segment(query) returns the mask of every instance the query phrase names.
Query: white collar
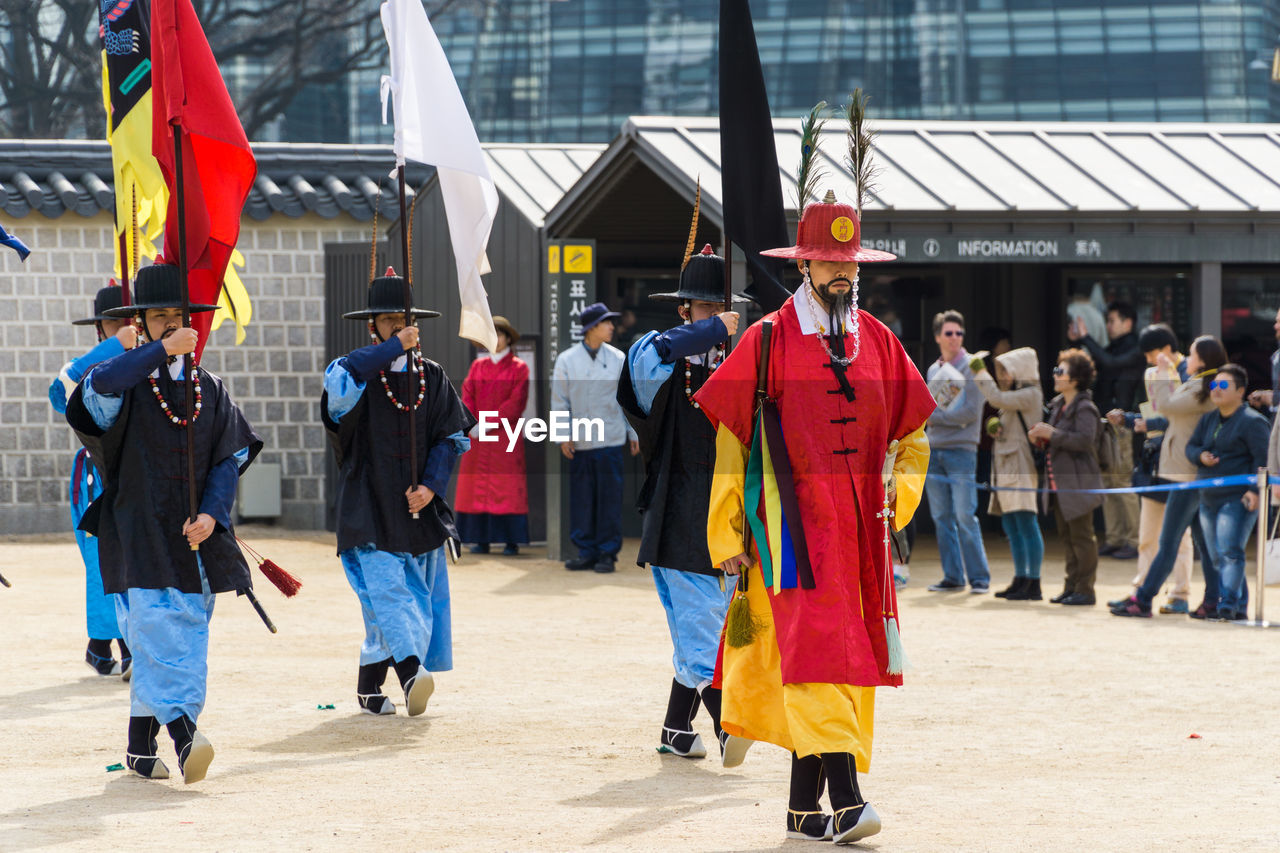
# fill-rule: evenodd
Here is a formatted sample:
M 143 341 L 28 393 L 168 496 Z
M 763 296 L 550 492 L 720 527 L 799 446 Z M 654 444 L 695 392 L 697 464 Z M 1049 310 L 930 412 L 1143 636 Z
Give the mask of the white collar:
M 819 333 L 818 322 L 825 328 L 829 323 L 829 315 L 817 316 L 814 310 L 814 305 L 821 312 L 821 304 L 813 293 L 810 285 L 802 285 L 803 289 L 794 294 L 792 301 L 802 333 L 807 334 Z M 852 329 L 853 314 L 850 310 L 844 321 L 846 333 Z
M 505 358 L 509 351 L 509 348 L 505 348 L 495 353 L 488 353 L 489 359 L 495 364 Z
M 177 357 L 172 363 L 168 364 L 169 373 L 172 380 L 177 381 L 183 378 L 183 370 L 185 358 L 181 357 Z M 150 376 L 157 379 L 159 375 L 159 368 L 151 372 Z

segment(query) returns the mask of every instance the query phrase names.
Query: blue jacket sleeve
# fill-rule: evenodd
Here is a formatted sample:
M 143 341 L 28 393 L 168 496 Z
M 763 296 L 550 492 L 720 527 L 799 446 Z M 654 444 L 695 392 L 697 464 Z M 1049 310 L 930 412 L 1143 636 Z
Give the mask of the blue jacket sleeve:
M 156 341 L 117 356 L 100 364 L 92 371 L 91 378 L 93 390 L 100 394 L 109 395 L 120 395 L 140 382 L 148 375 L 165 364 L 167 354 L 161 342 Z
M 68 396 L 90 368 L 99 363 L 106 361 L 124 353 L 125 349 L 118 339 L 113 336 L 99 343 L 92 349 L 78 358 L 66 364 L 61 370 L 49 388 L 49 397 L 54 409 L 60 414 L 65 414 Z
M 199 511 L 209 515 L 225 529 L 231 530 L 231 510 L 234 504 L 239 475 L 239 468 L 248 458 L 247 447 L 218 463 L 210 472 L 206 480 Z
M 678 326 L 656 336 L 653 341 L 653 346 L 661 358 L 662 362 L 668 364 L 693 355 L 707 352 L 728 337 L 727 330 L 722 320 L 717 316 L 686 325 Z
M 423 470 L 421 483 L 436 494 L 443 494 L 447 492 L 449 482 L 452 475 L 455 458 L 470 449 L 470 439 L 460 432 L 456 432 L 432 447 L 428 454 Z
M 379 372 L 405 353 L 403 346 L 398 338 L 393 338 L 381 344 L 368 346 L 353 351 L 339 362 L 348 372 L 362 383 L 367 383 L 377 376 Z

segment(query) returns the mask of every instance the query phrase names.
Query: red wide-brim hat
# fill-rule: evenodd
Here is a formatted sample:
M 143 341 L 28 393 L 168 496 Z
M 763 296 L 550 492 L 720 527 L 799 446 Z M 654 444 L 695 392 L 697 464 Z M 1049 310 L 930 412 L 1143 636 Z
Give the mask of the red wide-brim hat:
M 860 224 L 857 212 L 852 205 L 822 202 L 806 205 L 799 223 L 796 246 L 766 250 L 759 253 L 766 256 L 816 261 L 849 262 L 876 262 L 896 260 L 896 255 L 882 251 L 863 248 L 860 244 Z

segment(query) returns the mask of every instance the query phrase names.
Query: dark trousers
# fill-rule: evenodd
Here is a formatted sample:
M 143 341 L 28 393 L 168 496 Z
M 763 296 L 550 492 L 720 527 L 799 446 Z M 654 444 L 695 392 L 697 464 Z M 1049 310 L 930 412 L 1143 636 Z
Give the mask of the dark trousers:
M 1070 520 L 1064 518 L 1057 497 L 1053 496 L 1052 501 L 1054 515 L 1059 535 L 1063 543 L 1065 554 L 1065 592 L 1093 596 L 1098 564 L 1097 544 L 1092 523 L 1093 513 L 1089 512 Z
M 622 543 L 621 516 L 623 484 L 623 446 L 576 451 L 570 462 L 570 506 L 571 540 L 579 549 L 579 555 L 584 558 L 603 556 L 616 557 Z

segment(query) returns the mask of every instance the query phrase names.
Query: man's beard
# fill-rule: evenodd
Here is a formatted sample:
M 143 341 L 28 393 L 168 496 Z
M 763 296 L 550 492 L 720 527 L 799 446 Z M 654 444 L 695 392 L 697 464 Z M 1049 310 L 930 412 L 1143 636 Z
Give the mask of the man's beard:
M 847 316 L 850 307 L 853 288 L 852 282 L 848 279 L 843 277 L 838 277 L 822 285 L 813 285 L 814 289 L 833 318 L 842 318 Z M 839 291 L 831 291 L 831 285 L 842 281 L 848 287 Z

